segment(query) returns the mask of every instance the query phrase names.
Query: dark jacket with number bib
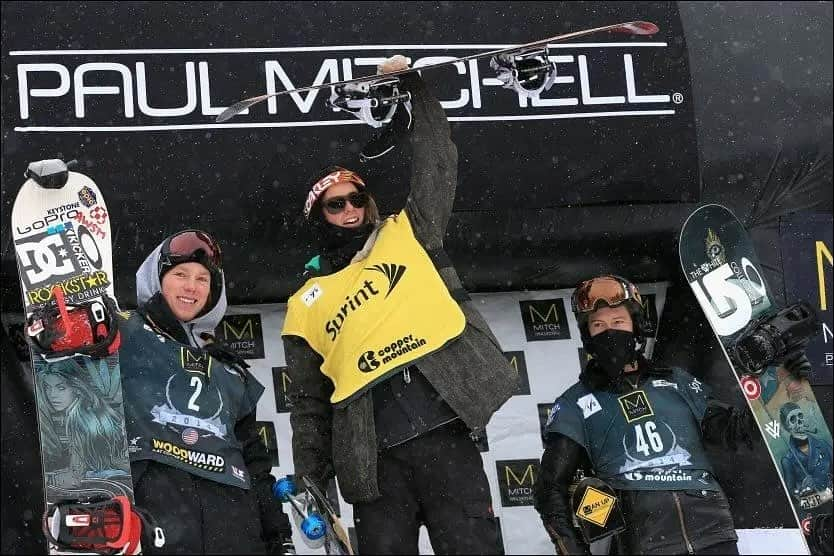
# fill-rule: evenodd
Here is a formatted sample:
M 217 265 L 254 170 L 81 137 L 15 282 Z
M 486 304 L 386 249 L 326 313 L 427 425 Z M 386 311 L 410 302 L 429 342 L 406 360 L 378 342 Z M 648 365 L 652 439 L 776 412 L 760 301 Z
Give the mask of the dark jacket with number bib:
M 517 372 L 509 365 L 489 327 L 463 289 L 458 275 L 443 251 L 443 239 L 452 210 L 457 180 L 457 149 L 451 140 L 448 121 L 440 105 L 416 73 L 402 79 L 412 95 L 414 124 L 407 141 L 412 151 L 410 191 L 404 210 L 416 239 L 429 256 L 443 283 L 462 310 L 465 320 L 463 333 L 443 347 L 414 361 L 420 375 L 413 374 L 418 388 L 426 392 L 435 391 L 457 417 L 461 419 L 475 436 L 482 436 L 492 415 L 516 390 Z M 289 397 L 292 404 L 291 418 L 295 471 L 324 486 L 336 474 L 342 494 L 348 503 L 369 502 L 380 496 L 377 480 L 377 452 L 382 439 L 376 438 L 380 428 L 375 425 L 375 398 L 379 414 L 379 401 L 397 394 L 388 387 L 364 389 L 343 405 L 332 405 L 333 382 L 319 370 L 324 360 L 303 338 L 293 335 L 284 335 L 287 370 L 292 381 Z M 373 232 L 357 256 L 371 251 L 378 234 Z M 431 416 L 436 419 L 448 412 L 444 409 Z M 397 379 L 390 379 L 395 389 L 400 387 Z
M 120 361 L 126 423 L 136 504 L 147 511 L 166 536 L 162 548 L 154 547 L 151 533 L 143 534 L 143 552 L 174 554 L 247 554 L 282 553 L 282 543 L 291 537 L 290 523 L 280 504 L 272 498 L 271 458 L 258 435 L 255 406 L 264 388 L 255 377 L 234 363 L 235 356 L 218 345 L 206 345 L 199 333 L 212 332 L 226 311 L 225 284 L 219 299 L 209 312 L 189 323 L 178 322 L 159 292 L 158 247 L 137 272 L 138 311 L 119 315 L 122 340 Z
M 718 443 L 734 450 L 739 440 L 750 444 L 755 434 L 755 424 L 749 411 L 732 408 L 711 397 L 709 387 L 681 369 L 660 368 L 641 358 L 639 372 L 628 383 L 624 378 L 612 385 L 592 359 L 577 383 L 556 400 L 544 431 L 546 447 L 535 489 L 535 506 L 559 554 L 589 554 L 588 546 L 574 527 L 574 510 L 569 499 L 570 486 L 579 468 L 611 484 L 620 500 L 626 527 L 615 539 L 620 554 L 691 554 L 716 545 L 735 542 L 737 538 L 727 497 L 714 477 L 703 449 L 703 441 Z

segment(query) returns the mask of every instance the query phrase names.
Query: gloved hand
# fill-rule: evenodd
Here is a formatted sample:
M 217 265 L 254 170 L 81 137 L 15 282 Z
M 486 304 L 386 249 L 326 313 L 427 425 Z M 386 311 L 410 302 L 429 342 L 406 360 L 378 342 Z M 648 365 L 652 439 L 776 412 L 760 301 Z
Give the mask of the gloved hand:
M 407 59 L 403 56 L 398 54 L 387 59 L 381 64 L 377 66 L 377 75 L 408 69 L 409 63 Z
M 559 534 L 558 532 L 561 528 L 555 516 L 543 516 L 542 521 L 558 555 L 575 555 L 590 556 L 590 548 L 576 537 L 572 530 L 570 534 Z
M 802 348 L 787 354 L 782 366 L 795 377 L 800 380 L 808 378 L 811 371 L 811 364 L 806 354 L 803 346 Z
M 209 341 L 203 347 L 212 357 L 225 364 L 239 368 L 245 379 L 248 375 L 248 370 L 250 366 L 244 359 L 239 356 L 227 345 L 222 342 L 218 341 L 208 333 L 202 333 L 201 338 L 205 341 Z

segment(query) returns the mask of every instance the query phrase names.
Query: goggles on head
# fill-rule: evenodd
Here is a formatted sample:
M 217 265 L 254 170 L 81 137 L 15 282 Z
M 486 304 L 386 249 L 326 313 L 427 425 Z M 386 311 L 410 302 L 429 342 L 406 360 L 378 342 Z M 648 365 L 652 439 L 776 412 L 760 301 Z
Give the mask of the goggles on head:
M 572 311 L 576 314 L 594 312 L 600 303 L 604 303 L 610 307 L 615 307 L 628 300 L 635 300 L 642 308 L 643 302 L 637 287 L 624 279 L 613 275 L 605 275 L 586 280 L 579 284 L 571 296 L 571 303 Z
M 205 261 L 218 270 L 222 269 L 222 254 L 219 245 L 209 234 L 196 230 L 187 230 L 176 234 L 167 239 L 162 247 L 160 261 L 160 268 L 167 266 L 173 266 L 182 262 L 200 259 L 201 254 Z

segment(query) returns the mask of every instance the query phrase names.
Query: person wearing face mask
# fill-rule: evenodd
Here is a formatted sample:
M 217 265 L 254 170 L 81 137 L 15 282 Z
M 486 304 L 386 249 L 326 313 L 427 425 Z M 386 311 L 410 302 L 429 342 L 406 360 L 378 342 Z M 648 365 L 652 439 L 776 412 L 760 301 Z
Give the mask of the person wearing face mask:
M 497 554 L 501 550 L 487 478 L 476 442 L 492 415 L 517 388 L 517 372 L 510 366 L 497 341 L 465 290 L 442 245 L 456 192 L 457 153 L 443 109 L 417 73 L 402 77 L 402 89 L 410 93 L 411 111 L 399 107 L 393 118 L 408 118 L 410 122 L 391 123 L 409 131 L 405 137 L 411 152 L 410 192 L 403 211 L 382 220 L 369 188 L 359 173 L 340 167 L 329 167 L 313 178 L 303 213 L 313 229 L 320 252 L 306 265 L 305 282 L 289 300 L 282 334 L 290 383 L 292 440 L 295 474 L 315 482 L 323 492 L 335 475 L 344 499 L 352 505 L 360 553 L 376 554 L 417 554 L 420 524 L 425 524 L 435 553 Z M 388 72 L 406 67 L 401 55 L 388 60 L 379 71 Z
M 146 528 L 143 532 L 143 553 L 192 554 L 294 554 L 289 520 L 271 494 L 271 460 L 257 433 L 256 405 L 265 388 L 247 370 L 248 364 L 214 338 L 214 331 L 226 312 L 227 302 L 220 247 L 210 235 L 200 230 L 185 230 L 167 238 L 151 252 L 136 273 L 137 311 L 118 313 L 121 344 L 119 351 L 125 418 L 136 505 L 146 510 L 164 535 L 164 545 L 160 546 L 157 532 Z
M 718 401 L 704 383 L 682 369 L 661 367 L 645 358 L 642 351 L 651 332 L 638 288 L 624 278 L 605 274 L 583 282 L 573 291 L 572 306 L 586 351 L 591 357 L 576 383 L 555 401 L 545 427 L 545 448 L 535 489 L 535 506 L 558 554 L 590 554 L 587 540 L 574 529 L 574 512 L 569 501 L 569 488 L 579 468 L 610 485 L 620 501 L 626 528 L 614 537 L 619 554 L 737 554 L 736 535 L 729 504 L 705 454 L 704 442 L 714 443 L 734 451 L 742 442 L 750 448 L 759 431 L 748 408 L 738 409 Z

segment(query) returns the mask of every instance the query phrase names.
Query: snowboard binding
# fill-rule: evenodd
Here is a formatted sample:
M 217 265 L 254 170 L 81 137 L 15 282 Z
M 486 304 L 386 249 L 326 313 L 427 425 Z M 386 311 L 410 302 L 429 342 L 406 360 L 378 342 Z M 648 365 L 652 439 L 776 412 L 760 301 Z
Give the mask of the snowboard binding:
M 49 361 L 78 354 L 99 358 L 114 354 L 119 349 L 120 341 L 116 317 L 117 308 L 114 300 L 105 294 L 101 299 L 75 305 L 67 305 L 64 294 L 59 286 L 55 286 L 53 293 L 55 302 L 33 312 L 27 321 L 27 339 L 36 351 Z
M 753 321 L 746 327 L 728 350 L 730 356 L 744 374 L 760 375 L 769 364 L 792 358 L 803 351 L 813 336 L 817 333 L 821 321 L 817 312 L 809 303 L 802 301 L 781 310 L 773 316 Z
M 142 524 L 153 530 L 154 546 L 160 549 L 165 543 L 164 531 L 155 525 L 151 516 L 144 511 L 132 505 L 126 496 L 116 496 L 112 498 L 97 498 L 84 501 L 77 500 L 65 501 L 53 506 L 51 514 L 45 513 L 43 517 L 43 530 L 47 540 L 63 554 L 89 553 L 106 554 L 138 554 L 141 549 Z
M 534 50 L 523 53 L 509 53 L 496 55 L 490 59 L 490 67 L 497 73 L 496 77 L 503 83 L 502 88 L 514 90 L 518 93 L 525 96 L 536 96 L 545 90 L 549 90 L 555 81 L 556 74 L 554 64 L 548 59 L 548 50 L 546 46 L 542 49 Z
M 381 78 L 377 81 L 367 81 L 344 84 L 331 87 L 331 97 L 326 104 L 335 111 L 346 111 L 373 128 L 378 128 L 389 122 L 400 104 L 404 105 L 407 112 L 411 115 L 411 94 L 407 91 L 401 90 L 399 78 Z

